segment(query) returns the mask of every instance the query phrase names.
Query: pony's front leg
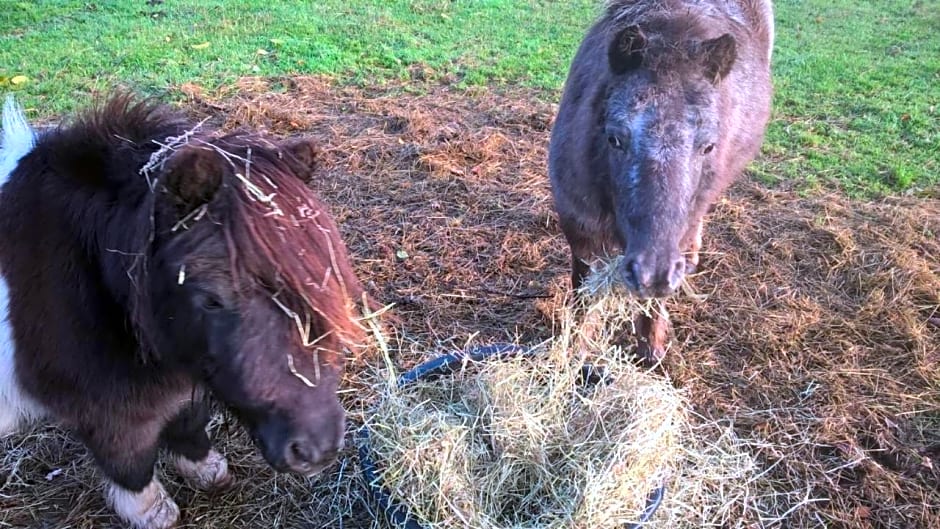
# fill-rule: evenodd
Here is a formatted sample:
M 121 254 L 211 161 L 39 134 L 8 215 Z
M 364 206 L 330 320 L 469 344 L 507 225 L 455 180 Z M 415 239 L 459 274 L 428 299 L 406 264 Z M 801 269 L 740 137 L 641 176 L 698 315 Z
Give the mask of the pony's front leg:
M 114 482 L 109 483 L 107 493 L 108 503 L 118 516 L 136 529 L 170 529 L 174 527 L 179 517 L 179 509 L 157 478 L 152 477 L 150 481 L 143 489 L 136 491 L 124 487 Z
M 224 456 L 212 449 L 206 429 L 210 416 L 210 411 L 207 403 L 203 401 L 196 401 L 182 410 L 167 426 L 163 433 L 164 443 L 171 453 L 172 463 L 177 470 L 192 487 L 205 491 L 226 489 L 234 483 L 234 479 L 228 468 L 228 464 Z
M 158 453 L 160 425 L 156 423 L 130 426 L 123 421 L 111 420 L 80 429 L 80 434 L 85 444 L 92 454 L 107 481 L 106 500 L 117 515 L 135 529 L 169 529 L 175 526 L 180 512 L 178 507 L 155 476 L 153 470 Z
M 669 338 L 670 324 L 667 313 L 654 309 L 652 315 L 640 314 L 635 317 L 634 322 L 637 344 L 637 356 L 648 364 L 655 364 L 662 360 L 665 356 Z

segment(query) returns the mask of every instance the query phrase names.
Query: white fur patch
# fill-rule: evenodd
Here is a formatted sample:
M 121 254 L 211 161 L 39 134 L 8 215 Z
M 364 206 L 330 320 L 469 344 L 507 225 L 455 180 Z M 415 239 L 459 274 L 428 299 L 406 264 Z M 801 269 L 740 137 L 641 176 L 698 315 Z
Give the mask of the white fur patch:
M 630 125 L 631 143 L 630 149 L 634 156 L 638 156 L 642 152 L 646 142 L 649 137 L 647 130 L 650 121 L 649 116 L 652 111 L 647 108 L 645 111 L 636 115 Z M 640 163 L 633 163 L 630 169 L 628 177 L 628 183 L 631 189 L 635 189 L 639 185 L 640 179 Z
M 41 407 L 21 390 L 16 377 L 14 357 L 15 347 L 11 326 L 9 320 L 9 293 L 7 283 L 0 270 L 0 436 L 11 433 L 16 430 L 23 420 L 39 418 L 43 413 Z M 3 129 L 0 138 L 0 187 L 5 183 L 21 158 L 35 146 L 35 135 L 10 95 L 4 106 L 2 119 Z
M 12 95 L 7 97 L 3 108 L 2 123 L 2 136 L 0 136 L 0 186 L 6 183 L 10 175 L 16 167 L 20 159 L 34 149 L 36 137 L 34 132 L 26 120 L 22 111 L 16 103 Z
M 113 483 L 109 483 L 106 498 L 108 503 L 119 517 L 136 529 L 169 529 L 174 527 L 179 517 L 179 509 L 160 482 L 155 477 L 149 485 L 140 492 L 136 493 L 123 488 Z
M 227 461 L 221 454 L 211 449 L 207 456 L 203 460 L 194 462 L 178 455 L 173 456 L 172 461 L 174 466 L 190 485 L 200 490 L 208 490 L 224 488 L 233 482 L 233 475 L 229 472 Z
M 9 321 L 9 294 L 6 280 L 0 272 L 0 436 L 15 432 L 22 423 L 41 418 L 44 414 L 42 407 L 22 390 L 18 382 L 15 370 L 15 347 L 11 325 Z

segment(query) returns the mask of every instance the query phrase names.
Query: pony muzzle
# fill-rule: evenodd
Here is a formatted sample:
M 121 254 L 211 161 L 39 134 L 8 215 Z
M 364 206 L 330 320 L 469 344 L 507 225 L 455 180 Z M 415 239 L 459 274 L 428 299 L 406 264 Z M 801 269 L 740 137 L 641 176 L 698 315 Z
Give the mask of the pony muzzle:
M 266 461 L 275 471 L 286 473 L 293 473 L 309 477 L 318 474 L 334 463 L 345 444 L 345 412 L 338 405 L 336 410 L 325 410 L 321 413 L 307 413 L 302 425 L 295 423 L 298 417 L 288 418 L 279 413 L 263 422 L 251 432 Z
M 680 252 L 676 251 L 658 255 L 650 252 L 625 255 L 621 270 L 621 275 L 623 282 L 632 293 L 642 299 L 667 297 L 672 294 L 679 288 L 686 276 L 687 266 L 685 257 Z

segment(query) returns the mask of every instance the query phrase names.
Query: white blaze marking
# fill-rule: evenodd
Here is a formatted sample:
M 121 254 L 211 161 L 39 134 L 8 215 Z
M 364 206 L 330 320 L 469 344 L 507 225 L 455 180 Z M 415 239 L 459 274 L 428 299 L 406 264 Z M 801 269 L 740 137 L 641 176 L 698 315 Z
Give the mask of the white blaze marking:
M 640 156 L 641 150 L 647 137 L 646 129 L 650 121 L 649 116 L 652 112 L 649 108 L 641 113 L 636 115 L 630 125 L 631 140 L 631 151 L 636 157 L 636 161 L 632 163 L 628 176 L 628 183 L 631 189 L 635 189 L 638 186 L 640 178 Z
M 0 271 L 0 436 L 15 431 L 23 419 L 34 419 L 42 415 L 41 407 L 22 391 L 16 378 L 14 357 L 15 349 L 12 328 L 9 321 L 9 292 L 7 282 Z M 31 151 L 35 145 L 35 137 L 22 112 L 15 103 L 12 96 L 8 96 L 3 109 L 2 123 L 3 129 L 0 138 L 0 190 L 17 166 L 20 159 Z
M 14 356 L 15 348 L 11 326 L 8 318 L 9 312 L 9 295 L 6 281 L 0 273 L 0 436 L 14 432 L 23 421 L 36 418 L 42 415 L 41 407 L 22 391 L 16 377 Z

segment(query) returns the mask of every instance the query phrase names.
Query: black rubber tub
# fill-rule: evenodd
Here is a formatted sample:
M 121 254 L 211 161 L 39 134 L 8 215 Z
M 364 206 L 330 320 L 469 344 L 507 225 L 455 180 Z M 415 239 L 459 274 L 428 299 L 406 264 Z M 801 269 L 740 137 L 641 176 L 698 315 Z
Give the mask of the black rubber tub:
M 399 377 L 397 383 L 400 388 L 421 379 L 426 379 L 453 372 L 460 368 L 465 360 L 478 361 L 491 361 L 531 353 L 530 349 L 511 344 L 498 344 L 477 347 L 461 352 L 445 355 L 419 365 Z M 386 489 L 380 485 L 379 471 L 372 457 L 367 427 L 363 426 L 358 432 L 357 439 L 359 459 L 363 475 L 372 496 L 391 524 L 400 529 L 429 529 L 410 516 L 407 507 L 396 503 Z M 646 507 L 638 522 L 626 525 L 624 529 L 641 529 L 657 511 L 665 494 L 664 484 L 650 493 Z M 605 378 L 604 372 L 589 365 L 582 367 L 581 383 L 586 384 L 602 383 Z

